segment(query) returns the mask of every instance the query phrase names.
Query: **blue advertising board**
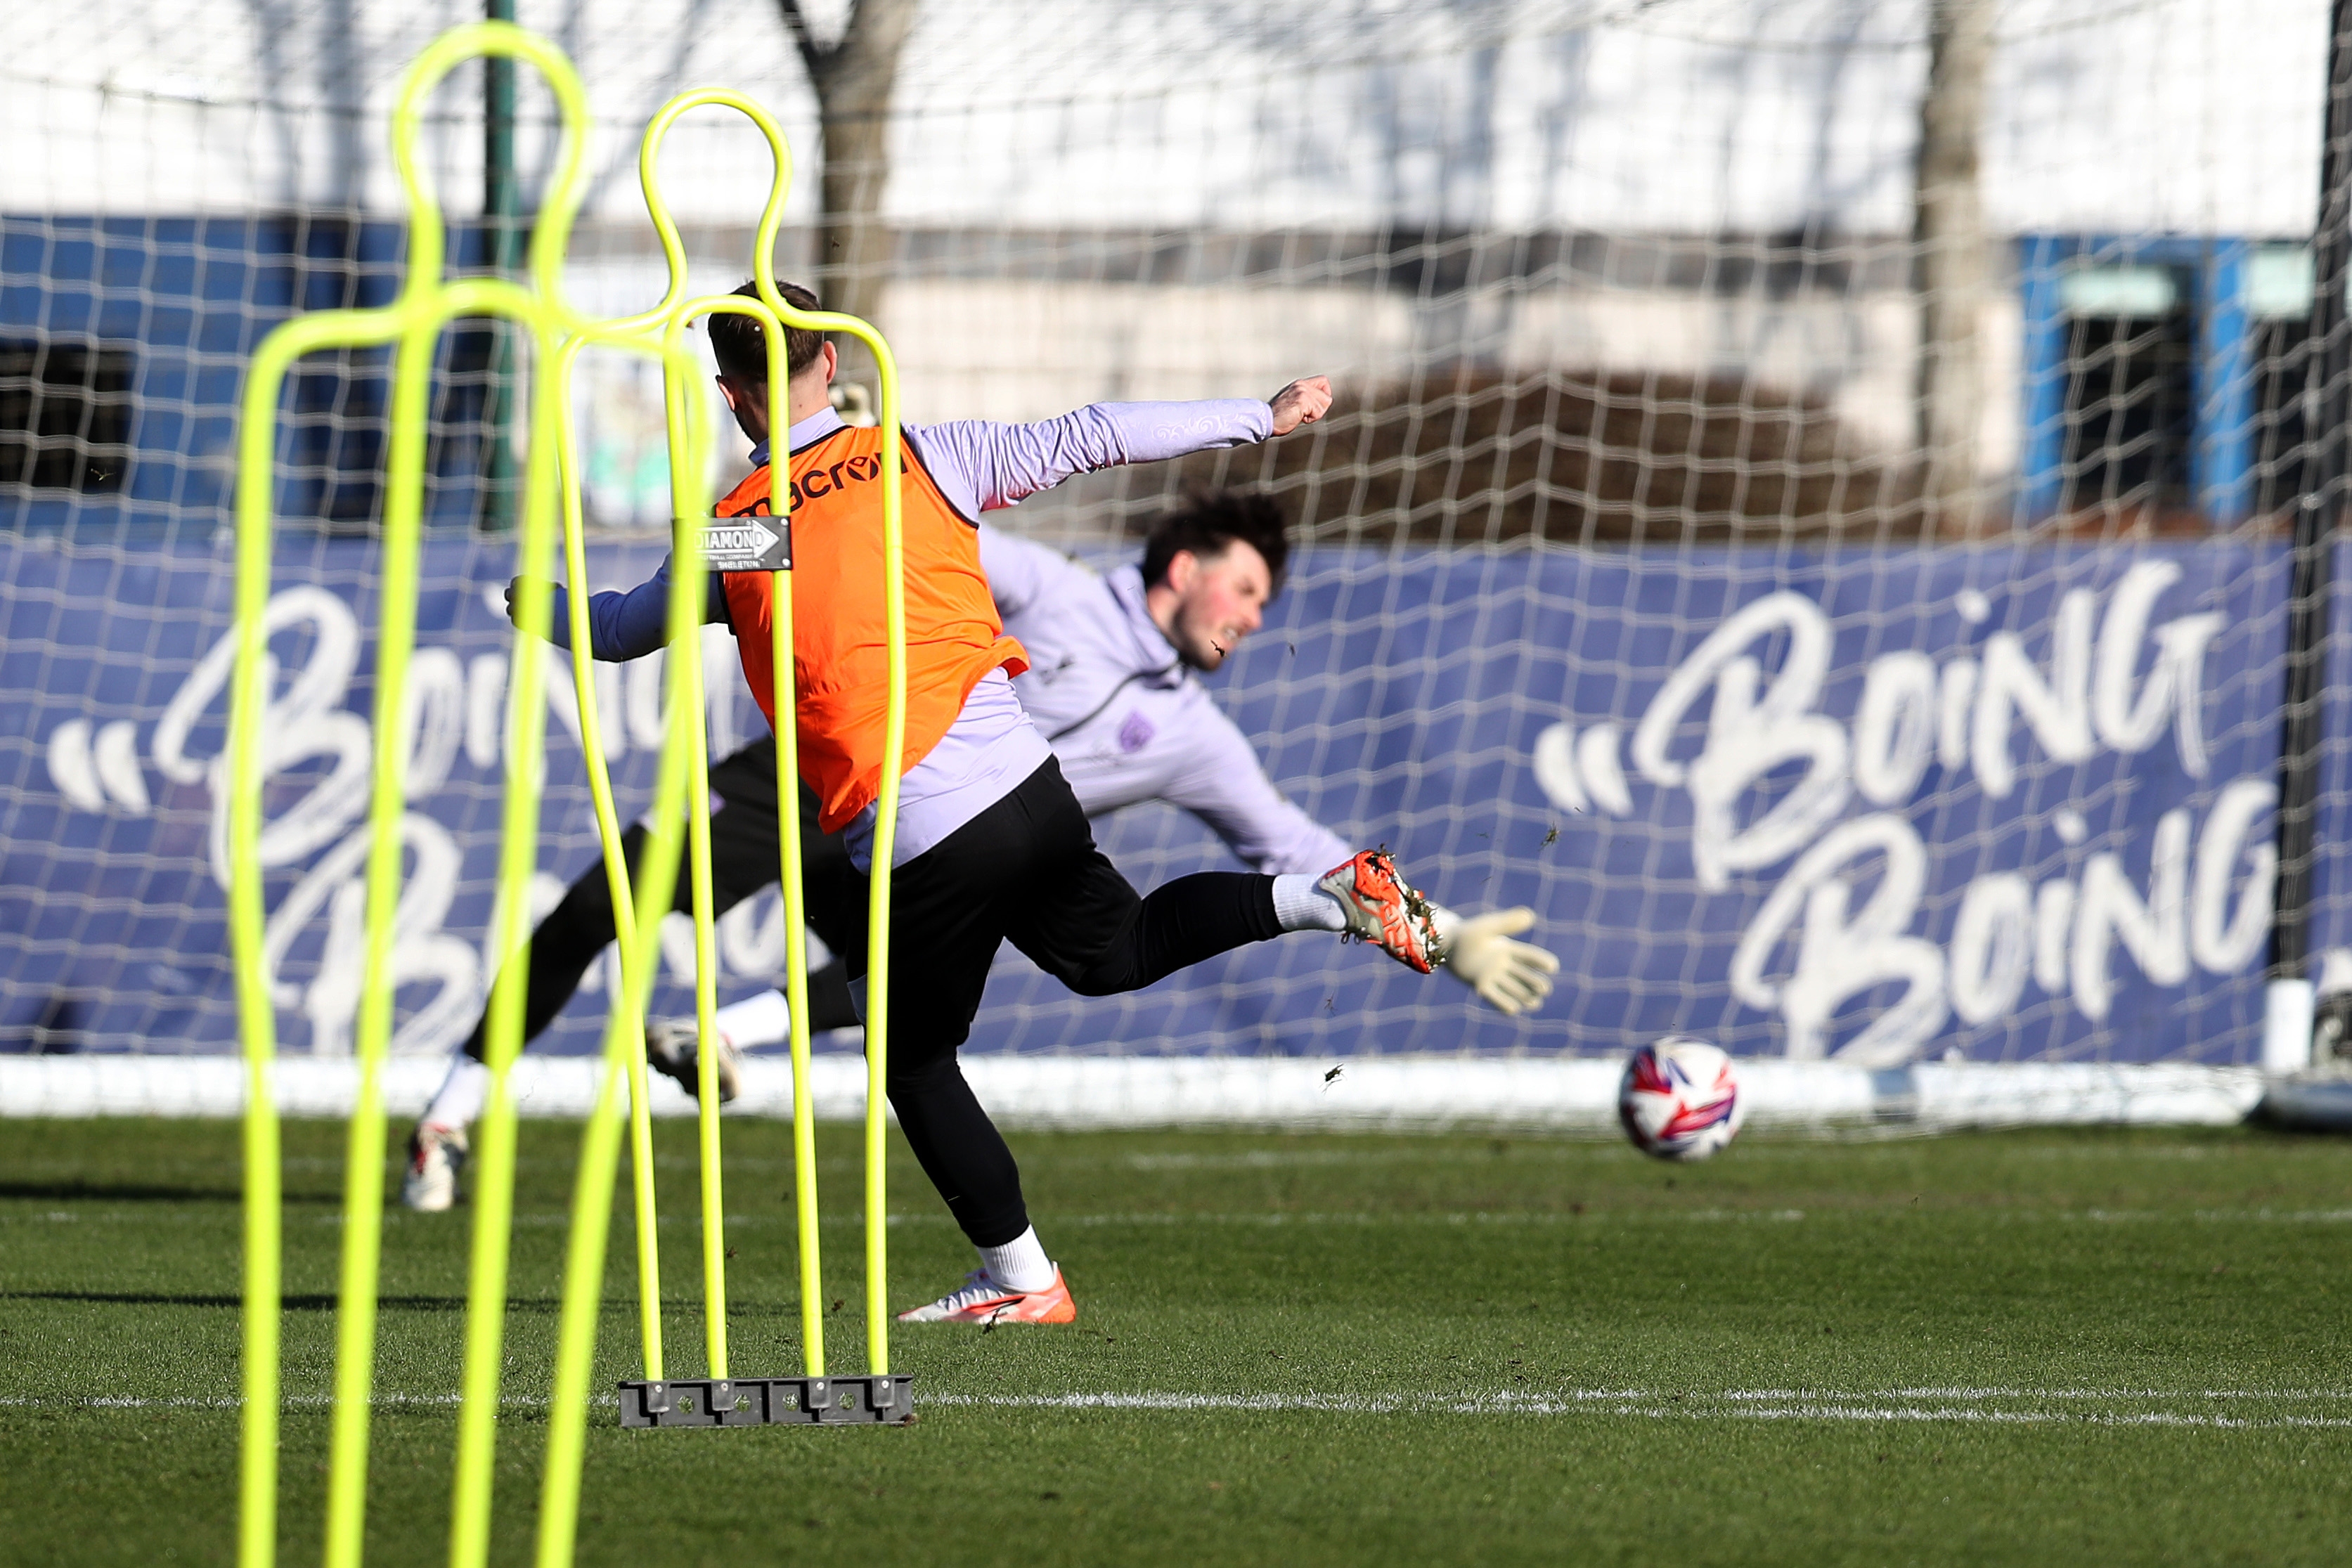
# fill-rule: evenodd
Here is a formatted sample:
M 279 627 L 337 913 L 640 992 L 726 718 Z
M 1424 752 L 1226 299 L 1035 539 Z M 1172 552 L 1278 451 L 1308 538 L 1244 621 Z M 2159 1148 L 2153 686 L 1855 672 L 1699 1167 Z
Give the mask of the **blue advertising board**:
M 1293 800 L 1349 839 L 1390 846 L 1432 896 L 1463 910 L 1526 904 L 1563 969 L 1548 1007 L 1510 1020 L 1442 977 L 1413 976 L 1370 951 L 1300 935 L 1225 956 L 1131 998 L 1074 998 L 1007 950 L 968 1050 L 1134 1053 L 1611 1052 L 1669 1030 L 1704 1035 L 1738 1051 L 1886 1065 L 1918 1059 L 2243 1061 L 2255 1059 L 2270 921 L 2288 558 L 2272 543 L 2189 543 L 1859 551 L 1307 551 L 1265 629 L 1209 685 Z M 20 539 L 0 544 L 0 1049 L 222 1051 L 236 1037 L 216 836 L 231 581 L 226 547 Z M 277 558 L 264 858 L 270 871 L 268 962 L 287 1051 L 349 1051 L 373 701 L 375 548 L 365 540 L 289 538 Z M 399 935 L 397 1051 L 436 1053 L 465 1035 L 482 1000 L 511 632 L 498 605 L 511 550 L 497 541 L 444 538 L 425 548 Z M 568 668 L 550 676 L 549 778 L 536 897 L 542 908 L 596 857 Z M 626 814 L 649 798 L 662 702 L 657 660 L 598 672 L 609 758 Z M 1160 805 L 1100 821 L 1100 841 L 1139 886 L 1234 861 L 1202 826 Z M 782 962 L 781 904 L 769 894 L 721 923 L 722 998 L 760 988 Z M 712 738 L 721 752 L 762 731 L 722 629 L 709 632 Z M 605 976 L 599 970 L 541 1048 L 593 1050 Z M 591 549 L 595 586 L 638 581 L 660 557 L 641 542 Z M 2321 940 L 2345 938 L 2334 848 L 2319 860 Z M 2323 843 L 2345 841 L 2341 747 L 2330 750 Z M 656 1009 L 681 1009 L 688 944 L 675 943 Z

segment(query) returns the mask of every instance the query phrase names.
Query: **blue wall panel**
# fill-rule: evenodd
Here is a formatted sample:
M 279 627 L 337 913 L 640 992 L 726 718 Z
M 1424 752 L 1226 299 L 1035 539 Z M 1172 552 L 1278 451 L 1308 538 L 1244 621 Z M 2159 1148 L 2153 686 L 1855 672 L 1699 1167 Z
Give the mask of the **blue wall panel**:
M 1212 685 L 1294 800 L 1362 844 L 1388 843 L 1435 897 L 1465 909 L 1527 903 L 1564 965 L 1560 992 L 1535 1019 L 1509 1021 L 1366 950 L 1298 936 L 1225 956 L 1137 998 L 1076 1000 L 1008 954 L 974 1035 L 973 1049 L 1339 1053 L 1442 1050 L 1603 1052 L 1668 1029 L 1699 1031 L 1746 1052 L 1980 1059 L 2252 1060 L 2264 961 L 2286 559 L 2275 547 L 2188 544 L 2123 549 L 1630 554 L 1308 552 L 1268 626 Z M 234 1036 L 219 891 L 210 862 L 230 576 L 225 548 L 0 543 L 0 1029 L 22 1049 L 45 1018 L 57 1042 L 88 1049 L 227 1050 Z M 375 554 L 366 542 L 289 538 L 278 559 L 281 758 L 268 789 L 286 1049 L 341 1050 L 347 1040 L 349 958 L 337 913 L 366 799 L 345 783 L 369 737 Z M 469 1024 L 479 996 L 500 767 L 496 716 L 509 634 L 495 601 L 512 563 L 506 547 L 456 538 L 427 545 L 419 641 L 437 682 L 422 727 L 401 996 L 404 1046 L 436 1050 Z M 1104 845 L 1140 885 L 1233 861 L 1196 822 L 1149 806 L 1101 823 Z M 593 828 L 575 739 L 552 721 L 542 865 L 558 886 L 593 863 Z M 652 685 L 615 669 L 605 685 L 625 810 L 649 794 Z M 732 996 L 772 971 L 772 900 L 741 914 L 722 943 Z M 722 747 L 760 725 L 730 667 L 713 670 Z M 2322 864 L 2322 944 L 2351 944 L 2334 848 Z M 658 553 L 633 545 L 593 553 L 599 585 L 637 580 Z M 2331 748 L 2326 844 L 2346 842 L 2345 747 Z M 583 998 L 549 1045 L 590 1049 L 594 997 Z M 2330 698 L 2333 734 L 2352 724 L 2340 677 Z

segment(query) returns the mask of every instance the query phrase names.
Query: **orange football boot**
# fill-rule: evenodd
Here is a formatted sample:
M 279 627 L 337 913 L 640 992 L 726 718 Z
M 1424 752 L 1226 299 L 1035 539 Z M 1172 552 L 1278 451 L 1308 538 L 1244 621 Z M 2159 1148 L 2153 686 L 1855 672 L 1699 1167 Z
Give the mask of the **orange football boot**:
M 1442 956 L 1428 902 L 1402 880 L 1392 858 L 1382 850 L 1360 852 L 1319 878 L 1317 886 L 1339 900 L 1349 924 L 1342 938 L 1375 943 L 1399 962 L 1427 975 Z
M 1010 1323 L 1065 1323 L 1074 1322 L 1076 1315 L 1074 1301 L 1058 1267 L 1050 1287 L 1029 1292 L 1012 1291 L 992 1281 L 984 1270 L 971 1271 L 963 1286 L 935 1301 L 898 1314 L 900 1322 L 950 1322 L 989 1325 Z

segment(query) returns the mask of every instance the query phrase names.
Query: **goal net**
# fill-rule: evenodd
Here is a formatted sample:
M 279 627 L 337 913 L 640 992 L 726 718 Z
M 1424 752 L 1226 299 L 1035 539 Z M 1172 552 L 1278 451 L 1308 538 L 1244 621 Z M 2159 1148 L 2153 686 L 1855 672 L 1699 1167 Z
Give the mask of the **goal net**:
M 901 358 L 908 419 L 1038 419 L 1091 402 L 1268 394 L 1297 374 L 1336 377 L 1335 416 L 1287 441 L 1082 478 L 992 519 L 1109 570 L 1191 485 L 1262 486 L 1285 504 L 1302 548 L 1268 623 L 1207 686 L 1298 805 L 1464 911 L 1527 904 L 1563 967 L 1550 1004 L 1516 1020 L 1358 949 L 1294 939 L 1234 954 L 1132 998 L 1075 999 L 1007 952 L 974 1033 L 973 1052 L 1353 1059 L 1396 1052 L 1596 1057 L 1681 1031 L 1756 1056 L 1855 1062 L 2257 1062 L 2271 948 L 2294 550 L 2322 385 L 2310 354 L 2328 20 L 2317 0 L 1958 0 L 1947 5 L 1637 0 L 919 5 L 897 65 L 886 130 L 828 172 L 803 53 L 771 6 L 523 3 L 518 16 L 573 55 L 594 104 L 593 188 L 564 273 L 575 303 L 600 315 L 651 305 L 665 277 L 633 162 L 646 117 L 685 87 L 738 87 L 781 115 L 799 161 L 780 267 L 876 316 Z M 172 0 L 10 13 L 0 99 L 10 164 L 0 196 L 0 1050 L 219 1052 L 235 1036 L 216 837 L 230 587 L 225 529 L 243 358 L 292 311 L 384 302 L 402 280 L 406 241 L 383 126 L 392 81 L 460 6 Z M 280 744 L 266 801 L 273 973 L 289 1051 L 347 1052 L 355 992 L 387 367 L 361 352 L 305 361 L 284 413 L 273 628 Z M 514 426 L 500 341 L 464 322 L 446 337 L 435 387 L 396 1048 L 433 1054 L 470 1028 L 485 989 L 512 548 L 499 528 Z M 658 564 L 667 505 L 659 383 L 650 365 L 589 354 L 578 392 L 594 588 L 630 585 Z M 671 137 L 662 172 L 700 287 L 740 281 L 768 173 L 764 145 L 742 120 L 698 110 Z M 485 87 L 469 67 L 439 92 L 422 151 L 452 213 L 454 266 L 487 265 Z M 568 672 L 554 665 L 540 894 L 549 903 L 596 852 Z M 1234 859 L 1197 820 L 1150 804 L 1103 821 L 1100 841 L 1139 887 Z M 624 813 L 649 799 L 661 689 L 653 662 L 599 673 Z M 772 894 L 722 922 L 723 1000 L 772 980 L 783 946 Z M 2340 855 L 2311 862 L 2308 977 L 2352 985 Z M 514 168 L 526 214 L 550 164 L 551 100 L 527 76 L 517 92 Z M 711 632 L 714 756 L 761 725 Z M 2320 844 L 2342 844 L 2345 750 L 2320 754 Z M 598 984 L 541 1045 L 592 1050 Z M 685 946 L 657 1006 L 683 1009 Z M 816 52 L 851 18 L 814 12 Z M 713 496 L 746 466 L 726 440 Z

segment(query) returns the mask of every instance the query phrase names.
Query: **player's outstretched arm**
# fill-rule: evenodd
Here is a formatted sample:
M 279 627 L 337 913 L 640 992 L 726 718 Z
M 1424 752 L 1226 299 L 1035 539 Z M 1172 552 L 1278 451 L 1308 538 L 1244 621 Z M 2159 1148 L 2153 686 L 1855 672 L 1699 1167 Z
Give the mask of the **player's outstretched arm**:
M 1273 434 L 1278 436 L 1287 434 L 1303 425 L 1319 421 L 1332 406 L 1333 394 L 1329 379 L 1323 375 L 1293 382 L 1269 401 Z
M 1292 382 L 1265 402 L 1254 398 L 1154 402 L 1104 402 L 1031 424 L 963 420 L 915 427 L 909 432 L 919 455 L 949 497 L 972 516 L 1016 502 L 1078 475 L 1120 465 L 1171 460 L 1199 452 L 1252 444 L 1290 433 L 1324 416 L 1333 402 L 1329 379 L 1319 375 Z
M 592 656 L 601 661 L 622 662 L 647 655 L 663 646 L 667 634 L 671 564 L 667 557 L 651 580 L 624 592 L 610 591 L 591 595 L 589 608 Z M 570 649 L 570 627 L 566 590 L 562 584 L 550 584 L 550 625 L 544 628 L 528 627 L 560 648 Z M 721 623 L 727 619 L 724 597 L 715 574 L 705 601 L 705 622 Z M 520 627 L 523 624 L 518 610 L 519 592 L 524 578 L 512 579 L 504 591 L 508 617 Z

